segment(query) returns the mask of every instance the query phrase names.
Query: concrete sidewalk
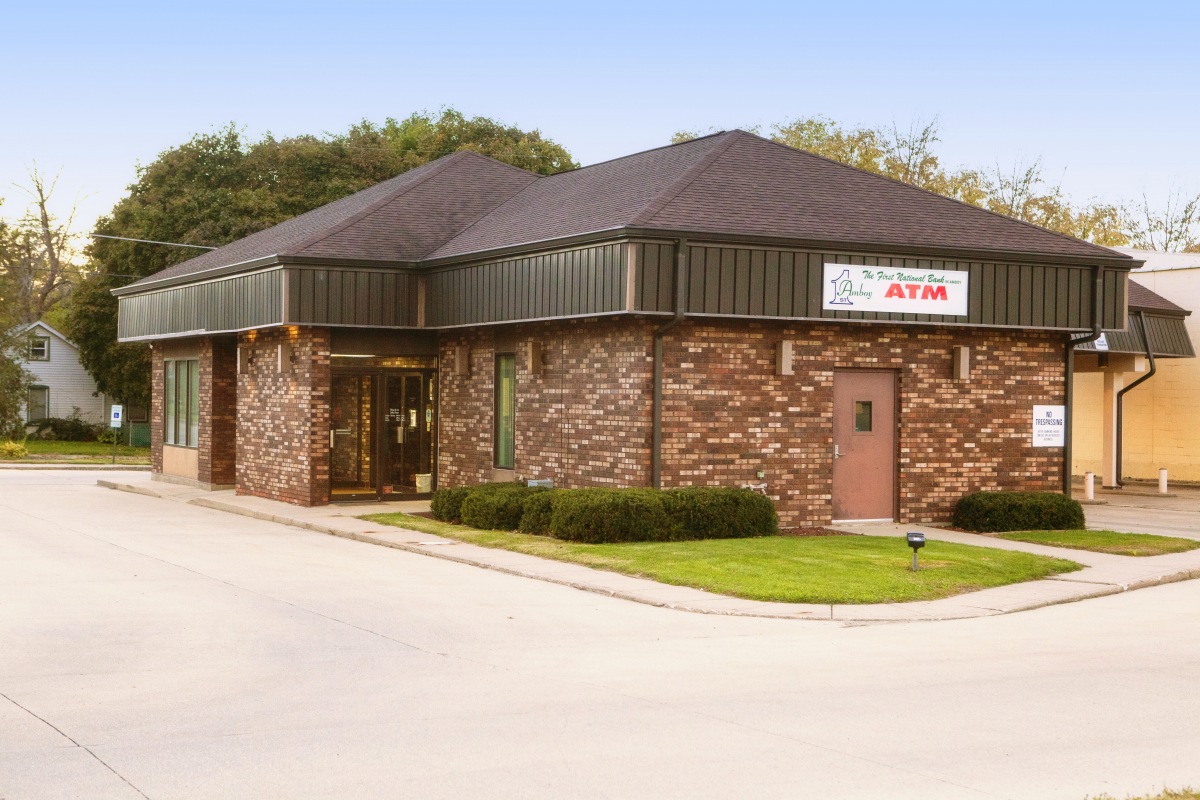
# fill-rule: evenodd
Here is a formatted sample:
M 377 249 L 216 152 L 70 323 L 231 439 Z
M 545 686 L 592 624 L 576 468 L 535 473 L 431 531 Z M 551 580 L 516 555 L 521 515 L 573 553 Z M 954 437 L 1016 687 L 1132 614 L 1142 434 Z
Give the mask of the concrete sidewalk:
M 498 549 L 486 548 L 433 535 L 361 520 L 358 516 L 376 513 L 428 510 L 428 501 L 373 503 L 306 508 L 260 498 L 235 495 L 233 491 L 207 491 L 155 480 L 147 476 L 96 482 L 101 486 L 199 506 L 549 582 L 660 607 L 709 614 L 850 622 L 883 622 L 947 620 L 998 615 L 1119 593 L 1129 590 L 1200 577 L 1200 550 L 1147 558 L 1137 558 L 1048 547 L 923 526 L 882 523 L 837 525 L 837 530 L 864 535 L 903 537 L 907 531 L 922 531 L 928 539 L 1013 550 L 1070 559 L 1085 566 L 1081 571 L 1045 579 L 993 588 L 933 601 L 863 605 L 798 604 L 745 600 Z M 1200 529 L 1190 536 L 1200 538 Z

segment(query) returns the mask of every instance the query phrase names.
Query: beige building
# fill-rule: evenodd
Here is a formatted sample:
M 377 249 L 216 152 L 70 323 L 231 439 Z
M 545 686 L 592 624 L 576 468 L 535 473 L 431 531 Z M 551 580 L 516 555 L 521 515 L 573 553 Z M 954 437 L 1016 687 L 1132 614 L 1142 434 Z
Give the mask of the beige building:
M 1200 360 L 1195 359 L 1191 343 L 1200 339 L 1200 317 L 1189 312 L 1200 307 L 1200 254 L 1163 253 L 1125 248 L 1115 248 L 1146 263 L 1130 274 L 1129 327 L 1125 332 L 1106 332 L 1109 352 L 1090 346 L 1079 352 L 1074 387 L 1072 472 L 1077 475 L 1093 471 L 1106 487 L 1116 485 L 1116 478 L 1157 480 L 1160 469 L 1167 469 L 1171 481 L 1200 481 Z M 1140 320 L 1142 311 L 1147 314 L 1151 343 L 1156 354 L 1154 374 L 1124 394 L 1121 445 L 1118 453 L 1116 430 L 1117 394 L 1150 372 Z M 1183 324 L 1191 341 L 1179 342 L 1179 319 Z M 1136 290 L 1135 283 L 1150 292 Z

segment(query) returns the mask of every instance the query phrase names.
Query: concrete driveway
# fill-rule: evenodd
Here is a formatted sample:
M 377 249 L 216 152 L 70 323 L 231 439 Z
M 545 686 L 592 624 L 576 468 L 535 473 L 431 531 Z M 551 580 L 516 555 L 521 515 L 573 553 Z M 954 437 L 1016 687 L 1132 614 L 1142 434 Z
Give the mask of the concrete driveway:
M 205 509 L 95 487 L 88 473 L 0 472 L 0 798 L 540 797 L 1070 798 L 1200 784 L 1200 585 L 1193 581 L 1014 615 L 948 622 L 838 627 L 827 623 L 698 615 L 644 605 Z

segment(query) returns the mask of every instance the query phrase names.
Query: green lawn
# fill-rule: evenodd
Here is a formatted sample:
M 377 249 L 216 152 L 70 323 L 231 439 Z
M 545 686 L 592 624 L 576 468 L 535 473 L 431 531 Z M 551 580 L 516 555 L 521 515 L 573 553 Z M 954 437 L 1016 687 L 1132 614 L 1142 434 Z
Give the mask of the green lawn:
M 498 531 L 483 531 L 399 513 L 367 515 L 363 519 L 431 533 L 487 547 L 501 548 L 534 555 L 749 599 L 801 603 L 857 604 L 927 600 L 1074 571 L 1082 567 L 1070 561 L 996 549 L 932 541 L 921 552 L 921 571 L 911 572 L 911 553 L 902 538 L 862 536 L 773 537 L 676 542 L 653 542 L 593 545 L 561 541 L 553 538 Z
M 1200 792 L 1187 787 L 1177 790 L 1166 789 L 1160 793 L 1152 795 L 1140 795 L 1136 797 L 1128 797 L 1124 800 L 1200 800 Z M 1088 800 L 1118 800 L 1112 796 L 1106 794 L 1092 798 L 1088 798 Z
M 29 457 L 21 462 L 50 463 L 92 464 L 112 463 L 113 445 L 99 442 L 75 442 L 52 440 L 40 440 L 28 439 L 24 444 L 29 453 Z M 118 464 L 149 464 L 150 448 L 118 445 L 116 449 Z
M 1118 555 L 1142 557 L 1189 551 L 1200 547 L 1200 541 L 1183 538 L 1109 531 L 1077 530 L 1059 531 L 1024 531 L 999 534 L 1000 538 L 1058 547 L 1106 553 Z

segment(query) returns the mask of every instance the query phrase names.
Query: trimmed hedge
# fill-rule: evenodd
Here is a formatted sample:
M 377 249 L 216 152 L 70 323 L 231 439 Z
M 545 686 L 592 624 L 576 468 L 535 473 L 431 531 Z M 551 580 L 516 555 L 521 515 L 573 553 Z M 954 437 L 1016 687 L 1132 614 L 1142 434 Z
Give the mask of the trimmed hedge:
M 518 482 L 499 482 L 481 484 L 472 486 L 445 488 L 434 491 L 431 497 L 431 515 L 437 520 L 447 522 L 457 522 L 462 520 L 462 504 L 471 493 L 480 492 L 491 492 L 510 489 L 524 489 L 525 485 Z
M 529 487 L 516 483 L 499 485 L 495 488 L 480 487 L 470 492 L 461 504 L 461 520 L 464 525 L 485 530 L 514 530 L 518 528 L 523 515 L 525 501 L 532 495 L 551 491 L 543 487 Z
M 431 513 L 434 519 L 445 522 L 454 522 L 461 519 L 461 507 L 463 502 L 472 490 L 472 487 L 454 487 L 452 488 L 440 488 L 433 492 L 431 499 Z
M 555 538 L 588 543 L 604 543 L 646 541 L 664 541 L 673 539 L 674 527 L 664 508 L 660 492 L 652 489 L 589 489 L 560 490 L 553 504 L 550 531 Z
M 725 487 L 689 487 L 671 490 L 586 488 L 554 490 L 512 482 L 440 489 L 433 494 L 430 508 L 435 519 L 487 530 L 512 530 L 587 543 L 688 540 L 762 536 L 778 534 L 778 518 L 770 498 L 745 489 Z
M 545 490 L 527 496 L 524 501 L 524 506 L 518 529 L 522 533 L 546 536 L 550 534 L 550 528 L 555 499 L 562 493 L 551 490 Z
M 678 539 L 742 538 L 778 534 L 778 519 L 773 502 L 765 495 L 742 488 L 698 486 L 666 490 L 661 495 L 665 510 L 675 525 Z
M 1003 532 L 1025 530 L 1056 530 L 1081 529 L 1085 527 L 1084 513 L 1079 503 L 1060 494 L 1051 492 L 980 492 L 963 497 L 957 504 L 953 520 L 955 527 L 976 532 Z

